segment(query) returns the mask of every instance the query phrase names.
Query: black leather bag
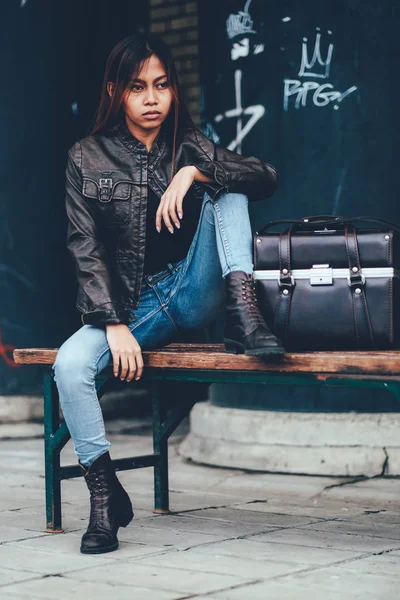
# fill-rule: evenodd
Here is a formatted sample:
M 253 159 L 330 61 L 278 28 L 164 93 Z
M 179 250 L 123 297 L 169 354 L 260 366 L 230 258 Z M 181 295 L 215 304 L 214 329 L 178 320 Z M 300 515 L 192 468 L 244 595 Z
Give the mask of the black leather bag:
M 394 348 L 400 339 L 400 228 L 396 225 L 369 217 L 347 218 L 321 215 L 294 221 L 278 221 L 269 223 L 254 235 L 254 258 L 256 287 L 261 311 L 272 331 L 281 339 L 288 350 L 361 350 Z M 270 231 L 280 225 L 280 231 Z

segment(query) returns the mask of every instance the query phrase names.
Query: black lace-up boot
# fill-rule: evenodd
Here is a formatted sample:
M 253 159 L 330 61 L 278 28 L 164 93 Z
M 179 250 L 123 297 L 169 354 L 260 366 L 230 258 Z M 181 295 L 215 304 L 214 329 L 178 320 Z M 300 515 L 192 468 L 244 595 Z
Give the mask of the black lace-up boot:
M 282 355 L 286 352 L 281 341 L 270 331 L 259 309 L 256 295 L 255 282 L 251 274 L 240 271 L 235 271 L 228 274 L 225 279 L 226 289 L 226 313 L 225 336 L 225 347 L 227 351 L 259 356 Z
M 117 477 L 108 452 L 99 457 L 87 468 L 80 464 L 84 472 L 84 477 L 90 492 L 90 502 L 91 506 L 89 524 L 87 530 L 83 536 L 80 551 L 85 554 L 97 554 L 109 552 L 117 549 L 119 544 L 117 537 L 117 533 L 120 526 L 125 527 L 130 523 L 134 516 L 130 499 Z

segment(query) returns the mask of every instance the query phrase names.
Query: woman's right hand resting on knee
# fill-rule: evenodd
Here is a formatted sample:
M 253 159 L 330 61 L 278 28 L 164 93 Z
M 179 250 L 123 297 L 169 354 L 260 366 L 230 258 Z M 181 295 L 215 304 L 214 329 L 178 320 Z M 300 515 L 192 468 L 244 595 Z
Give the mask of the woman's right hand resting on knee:
M 129 382 L 135 377 L 135 380 L 139 380 L 143 372 L 143 359 L 140 346 L 126 324 L 112 324 L 106 326 L 106 335 L 107 339 L 113 359 L 113 373 L 117 378 L 119 370 L 121 366 L 120 379 Z

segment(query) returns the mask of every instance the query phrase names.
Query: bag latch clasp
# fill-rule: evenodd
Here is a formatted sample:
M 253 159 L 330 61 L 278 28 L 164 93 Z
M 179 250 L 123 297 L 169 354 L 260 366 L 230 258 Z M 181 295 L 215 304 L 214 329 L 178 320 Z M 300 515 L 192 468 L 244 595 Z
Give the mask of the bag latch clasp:
M 310 284 L 315 286 L 318 285 L 333 285 L 333 279 L 332 268 L 327 264 L 315 264 L 310 271 Z

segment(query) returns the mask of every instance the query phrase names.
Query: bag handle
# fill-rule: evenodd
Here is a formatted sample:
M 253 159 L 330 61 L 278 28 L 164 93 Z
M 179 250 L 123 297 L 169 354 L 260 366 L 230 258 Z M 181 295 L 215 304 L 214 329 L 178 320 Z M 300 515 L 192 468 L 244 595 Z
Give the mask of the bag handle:
M 256 234 L 256 235 L 265 233 L 268 229 L 278 225 L 291 225 L 295 226 L 295 229 L 309 229 L 312 224 L 322 224 L 327 227 L 331 226 L 346 225 L 350 225 L 354 223 L 361 223 L 377 225 L 388 227 L 400 233 L 400 226 L 391 222 L 385 220 L 367 216 L 355 217 L 348 217 L 328 215 L 319 215 L 317 216 L 304 217 L 303 219 L 297 220 L 293 219 L 272 221 L 263 226 Z

